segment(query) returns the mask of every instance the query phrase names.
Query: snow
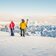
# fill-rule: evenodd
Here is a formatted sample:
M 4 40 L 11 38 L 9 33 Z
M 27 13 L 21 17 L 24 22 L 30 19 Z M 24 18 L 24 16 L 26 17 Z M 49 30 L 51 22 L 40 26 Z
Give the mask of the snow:
M 0 32 L 0 56 L 56 56 L 56 38 L 46 37 L 37 36 L 33 36 L 19 37 L 21 36 L 17 33 L 16 32 L 14 37 L 10 36 L 10 34 L 5 32 Z

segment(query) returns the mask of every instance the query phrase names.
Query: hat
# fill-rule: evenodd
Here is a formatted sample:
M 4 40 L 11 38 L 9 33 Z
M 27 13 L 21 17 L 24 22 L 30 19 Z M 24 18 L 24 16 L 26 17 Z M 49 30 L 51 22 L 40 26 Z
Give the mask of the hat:
M 23 18 L 22 21 L 25 21 Z

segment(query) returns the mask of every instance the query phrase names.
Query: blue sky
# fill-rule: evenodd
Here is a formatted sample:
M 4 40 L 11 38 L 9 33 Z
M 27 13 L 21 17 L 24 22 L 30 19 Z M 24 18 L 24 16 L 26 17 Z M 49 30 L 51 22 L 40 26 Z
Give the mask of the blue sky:
M 23 15 L 24 16 L 36 16 L 34 15 L 38 16 L 39 14 L 39 16 L 52 15 L 56 15 L 56 0 L 0 0 L 0 14 L 7 14 L 19 16 Z

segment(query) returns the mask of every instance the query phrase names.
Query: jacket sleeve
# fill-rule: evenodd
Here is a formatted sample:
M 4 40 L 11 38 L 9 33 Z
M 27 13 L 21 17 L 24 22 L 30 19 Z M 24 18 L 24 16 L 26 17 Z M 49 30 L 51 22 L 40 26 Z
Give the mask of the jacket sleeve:
M 19 26 L 20 28 L 21 30 L 21 22 Z
M 15 26 L 15 23 L 12 24 Z
M 27 21 L 25 24 L 27 28 Z

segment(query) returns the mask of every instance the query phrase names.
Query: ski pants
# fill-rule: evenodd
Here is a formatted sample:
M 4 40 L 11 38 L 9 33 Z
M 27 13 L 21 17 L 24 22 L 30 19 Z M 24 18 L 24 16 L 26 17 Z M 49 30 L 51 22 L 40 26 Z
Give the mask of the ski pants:
M 11 36 L 14 36 L 14 29 L 10 29 L 11 31 Z
M 20 34 L 21 36 L 25 36 L 25 29 L 20 29 L 21 33 Z

